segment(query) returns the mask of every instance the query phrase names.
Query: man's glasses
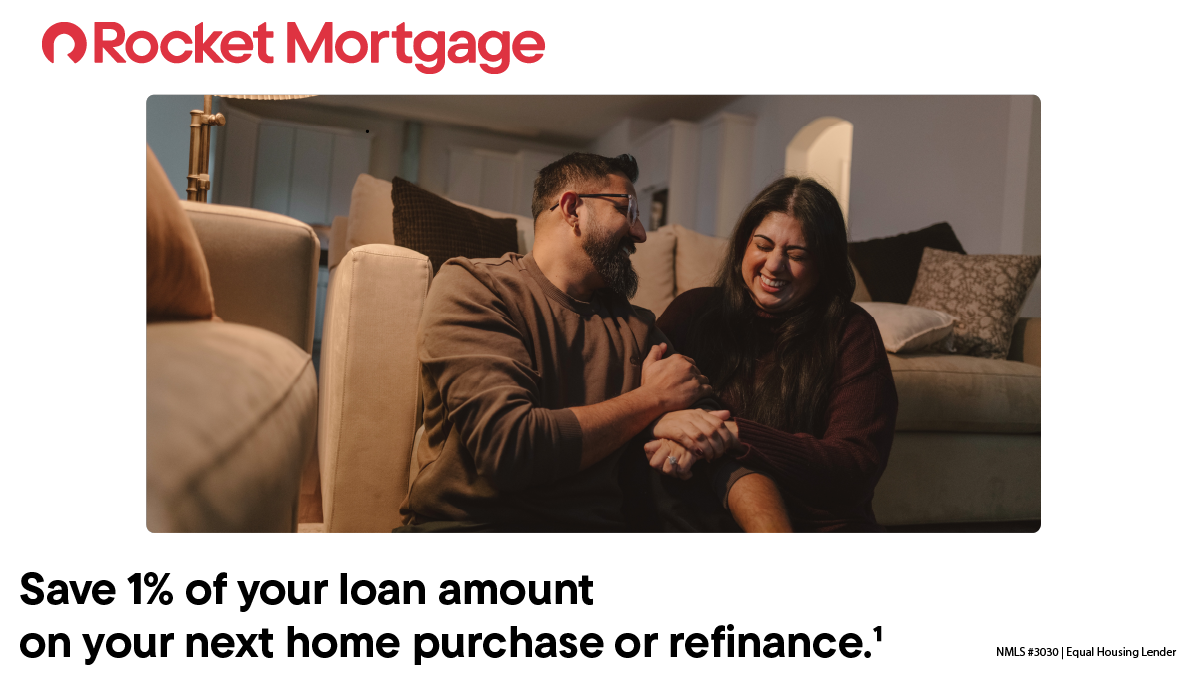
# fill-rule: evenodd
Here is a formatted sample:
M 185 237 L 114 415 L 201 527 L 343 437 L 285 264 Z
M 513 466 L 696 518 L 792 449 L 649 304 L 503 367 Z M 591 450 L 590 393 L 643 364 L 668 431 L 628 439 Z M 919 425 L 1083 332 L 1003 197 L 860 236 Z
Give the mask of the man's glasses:
M 636 195 L 620 193 L 602 193 L 600 194 L 582 194 L 576 195 L 580 198 L 598 198 L 617 197 L 626 199 L 625 210 L 625 215 L 630 226 L 635 225 L 639 217 L 639 210 Z M 558 205 L 557 203 L 548 210 L 553 211 Z

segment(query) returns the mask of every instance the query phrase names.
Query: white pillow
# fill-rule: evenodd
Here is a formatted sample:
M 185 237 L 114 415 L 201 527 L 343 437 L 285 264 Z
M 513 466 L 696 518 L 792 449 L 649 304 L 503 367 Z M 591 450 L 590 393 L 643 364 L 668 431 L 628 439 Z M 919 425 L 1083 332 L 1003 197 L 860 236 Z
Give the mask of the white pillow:
M 883 302 L 858 302 L 858 304 L 872 316 L 878 325 L 886 351 L 893 353 L 910 352 L 927 348 L 951 335 L 956 318 L 943 312 L 902 304 Z

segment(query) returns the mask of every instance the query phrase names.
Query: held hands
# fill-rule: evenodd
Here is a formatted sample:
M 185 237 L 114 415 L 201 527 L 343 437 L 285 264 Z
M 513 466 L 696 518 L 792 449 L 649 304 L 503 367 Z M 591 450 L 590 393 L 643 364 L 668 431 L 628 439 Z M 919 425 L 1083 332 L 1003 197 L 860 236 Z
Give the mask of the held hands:
M 674 411 L 686 408 L 702 398 L 712 395 L 713 391 L 710 382 L 699 370 L 691 359 L 679 354 L 662 359 L 668 345 L 663 343 L 652 347 L 642 365 L 642 387 L 650 391 L 663 405 L 664 411 Z
M 665 475 L 685 480 L 690 479 L 692 475 L 692 468 L 699 459 L 695 454 L 678 443 L 668 439 L 657 439 L 645 444 L 644 450 L 651 467 L 660 471 Z
M 693 465 L 700 460 L 714 460 L 740 445 L 736 432 L 736 423 L 725 423 L 730 417 L 730 412 L 725 410 L 709 411 L 698 409 L 690 409 L 667 413 L 655 424 L 653 432 L 656 439 L 646 444 L 644 450 L 651 467 L 659 470 L 665 475 L 685 480 L 691 478 Z
M 725 410 L 709 411 L 701 409 L 686 409 L 665 414 L 653 426 L 653 437 L 670 440 L 681 445 L 701 459 L 712 461 L 740 445 L 737 436 L 726 424 L 730 417 L 730 412 Z

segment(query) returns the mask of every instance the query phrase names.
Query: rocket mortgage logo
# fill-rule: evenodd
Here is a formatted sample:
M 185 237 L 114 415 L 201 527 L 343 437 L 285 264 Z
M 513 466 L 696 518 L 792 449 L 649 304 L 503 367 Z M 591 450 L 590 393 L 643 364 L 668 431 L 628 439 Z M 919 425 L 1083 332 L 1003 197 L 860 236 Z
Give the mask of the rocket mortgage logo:
M 324 22 L 318 30 L 305 33 L 295 22 L 288 22 L 283 44 L 286 63 L 342 62 L 347 63 L 393 61 L 412 65 L 423 74 L 437 74 L 448 64 L 475 64 L 487 74 L 504 74 L 513 59 L 520 63 L 531 64 L 543 59 L 546 43 L 538 32 L 529 30 L 518 32 L 491 30 L 477 36 L 470 31 L 412 31 L 402 22 L 389 29 L 361 32 L 351 29 L 335 34 L 333 22 Z M 275 64 L 278 47 L 272 43 L 277 34 L 264 22 L 251 31 L 233 30 L 207 30 L 201 21 L 190 31 L 172 30 L 159 35 L 143 30 L 128 32 L 122 24 L 115 22 L 95 22 L 92 28 L 92 59 L 93 63 L 143 64 L 158 60 L 173 63 L 241 63 L 253 60 L 268 64 Z M 43 35 L 42 50 L 48 62 L 56 63 L 56 42 L 61 37 L 69 37 L 73 43 L 66 57 L 78 64 L 88 52 L 89 40 L 84 30 L 72 22 L 59 22 L 49 27 Z

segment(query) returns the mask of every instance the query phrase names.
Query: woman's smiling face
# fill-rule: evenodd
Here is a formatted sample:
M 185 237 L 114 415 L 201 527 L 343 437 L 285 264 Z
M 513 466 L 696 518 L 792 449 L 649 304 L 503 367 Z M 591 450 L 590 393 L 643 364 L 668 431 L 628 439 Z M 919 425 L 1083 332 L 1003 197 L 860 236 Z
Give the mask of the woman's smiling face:
M 814 260 L 808 251 L 805 236 L 799 221 L 785 213 L 773 212 L 766 216 L 751 236 L 741 264 L 742 277 L 757 305 L 766 312 L 778 313 L 791 309 L 811 293 L 818 283 L 818 274 Z

